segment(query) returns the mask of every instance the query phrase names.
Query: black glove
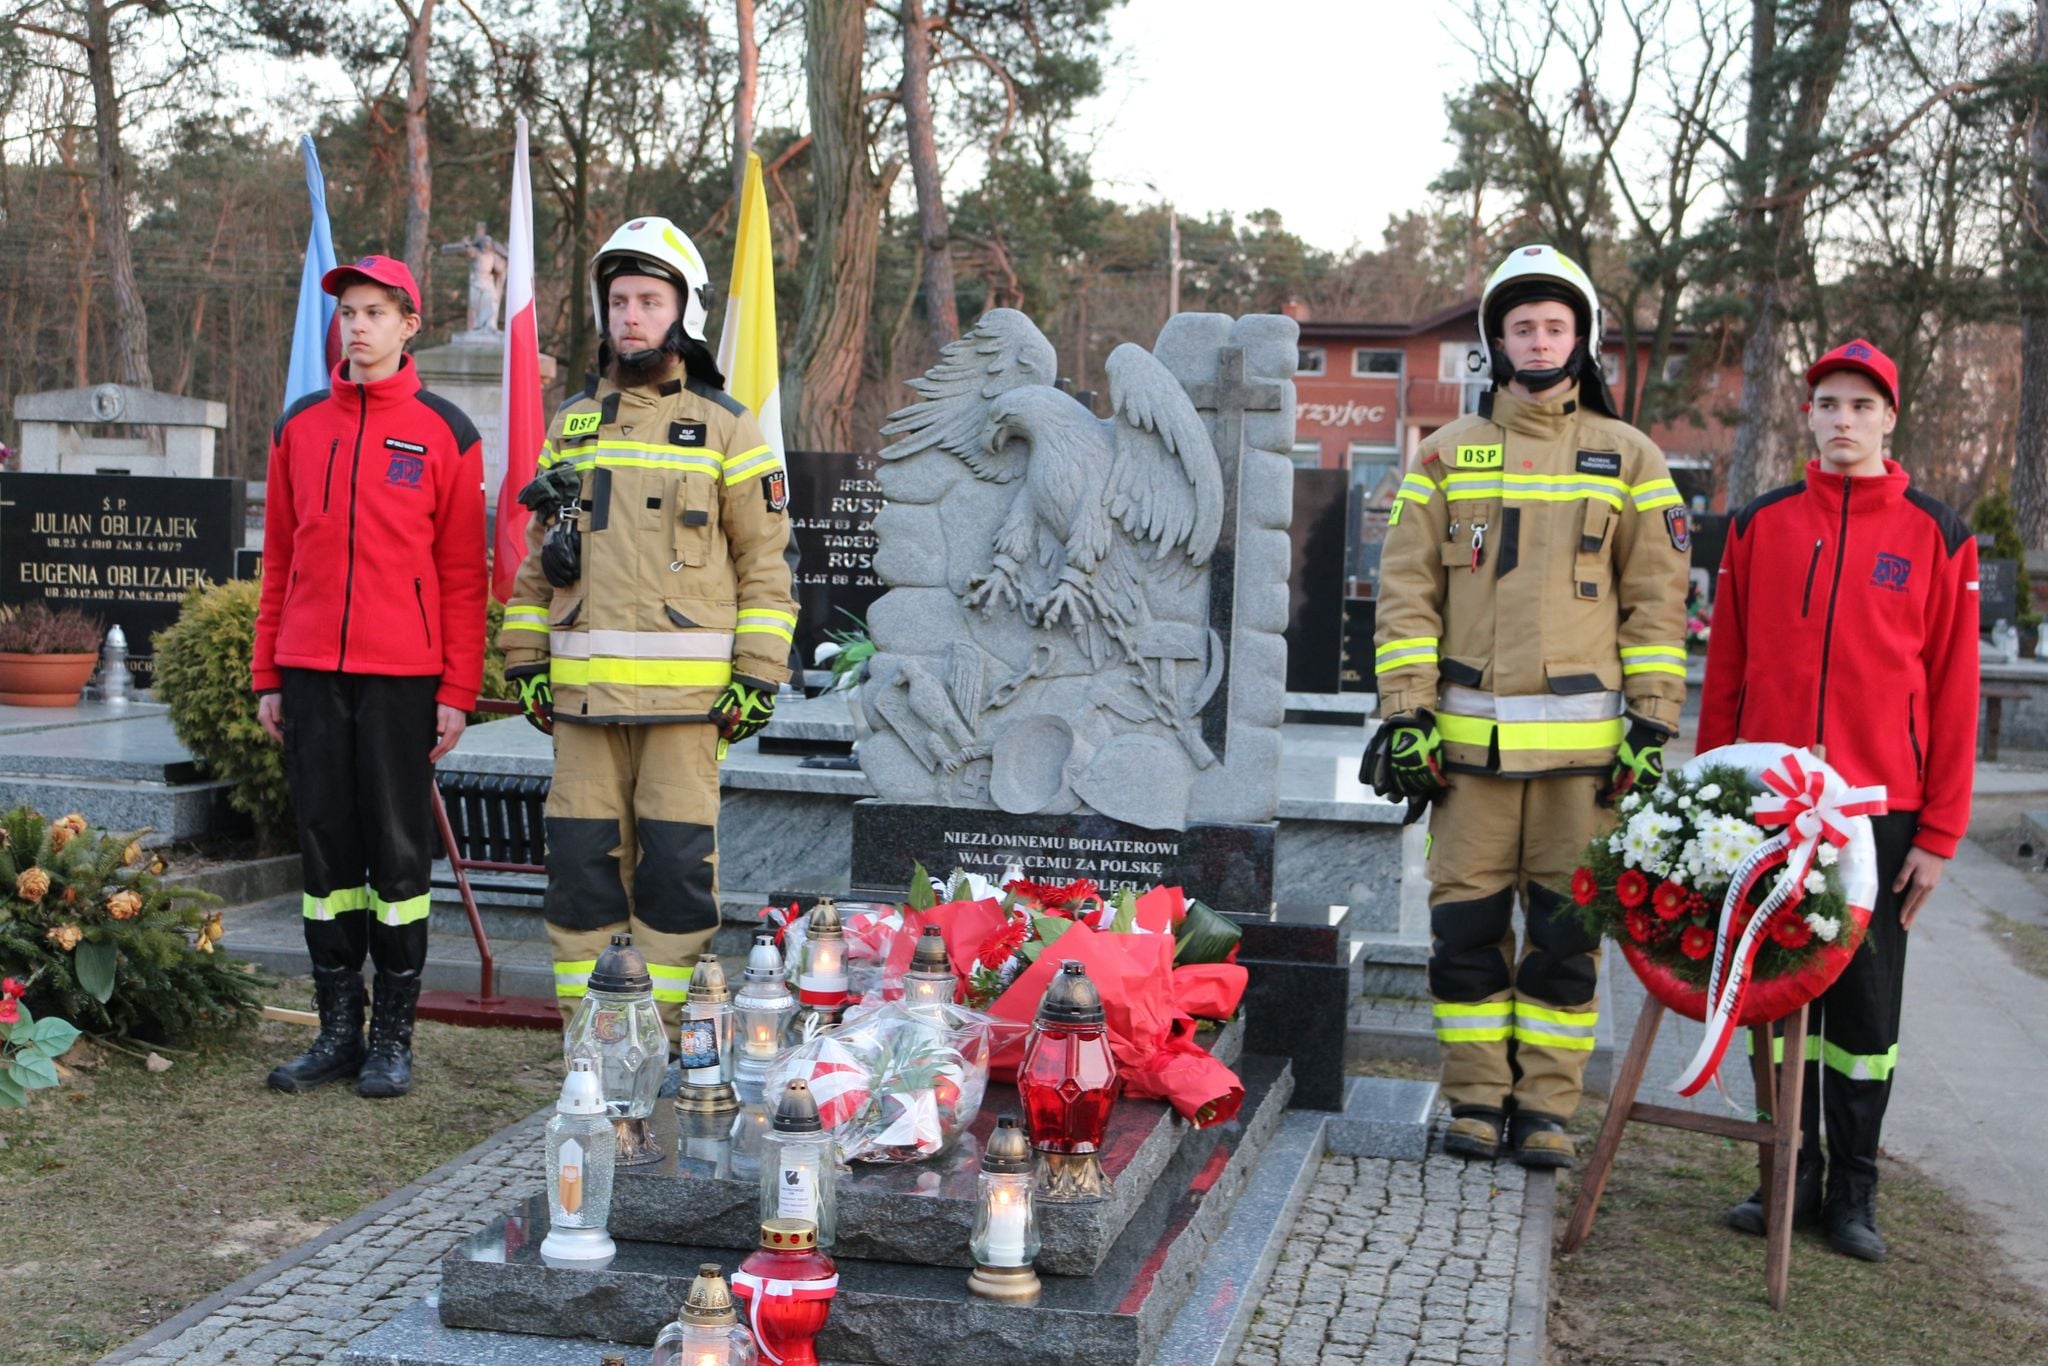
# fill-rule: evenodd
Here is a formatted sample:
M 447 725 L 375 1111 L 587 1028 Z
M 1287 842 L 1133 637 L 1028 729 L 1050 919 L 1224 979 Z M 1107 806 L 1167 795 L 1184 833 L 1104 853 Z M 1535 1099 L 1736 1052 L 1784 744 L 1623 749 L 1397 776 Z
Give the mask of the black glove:
M 517 685 L 526 720 L 543 734 L 552 735 L 554 727 L 553 699 L 549 664 L 526 665 L 506 672 L 507 681 Z
M 577 524 L 577 512 L 574 505 L 565 505 L 564 509 L 545 534 L 540 554 L 541 566 L 547 581 L 556 588 L 569 588 L 581 578 L 580 555 L 581 536 Z
M 1660 783 L 1664 770 L 1664 744 L 1676 734 L 1676 730 L 1631 714 L 1629 727 L 1619 747 L 1607 782 L 1596 797 L 1601 806 L 1611 806 L 1638 786 L 1649 789 Z
M 1448 790 L 1449 784 L 1441 762 L 1441 736 L 1432 714 L 1425 709 L 1384 720 L 1366 749 L 1361 765 L 1360 780 L 1385 799 L 1409 801 L 1408 821 L 1416 819 L 1425 805 Z
M 735 676 L 713 704 L 709 715 L 726 743 L 736 743 L 754 735 L 767 726 L 775 711 L 776 686 L 740 676 Z

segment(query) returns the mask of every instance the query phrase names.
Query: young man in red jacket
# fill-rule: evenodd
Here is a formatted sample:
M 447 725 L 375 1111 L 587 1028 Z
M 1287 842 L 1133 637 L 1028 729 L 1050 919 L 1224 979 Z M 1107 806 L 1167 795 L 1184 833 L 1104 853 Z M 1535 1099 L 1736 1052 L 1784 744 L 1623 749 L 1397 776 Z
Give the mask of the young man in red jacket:
M 1974 537 L 1950 507 L 1910 487 L 1908 474 L 1882 451 L 1897 418 L 1897 371 L 1892 359 L 1860 338 L 1825 354 L 1808 371 L 1808 425 L 1819 447 L 1803 482 L 1765 494 L 1735 515 L 1719 579 L 1698 739 L 1700 751 L 1743 739 L 1825 749 L 1825 759 L 1853 785 L 1883 784 L 1890 814 L 1872 818 L 1881 883 L 1866 942 L 1810 1014 L 1803 1142 L 1797 1169 L 1795 1217 L 1823 1221 L 1834 1248 L 1873 1262 L 1887 1255 L 1873 1212 L 1879 1135 L 1897 1057 L 1907 933 L 1967 829 L 1973 780 L 1979 680 L 1978 557 Z M 1761 1235 L 1765 1218 L 1759 1191 L 1728 1212 L 1730 1226 Z M 1819 1131 L 1824 1118 L 1828 1136 L 1826 1199 Z
M 263 729 L 283 746 L 302 848 L 304 921 L 321 1029 L 308 1051 L 270 1073 L 271 1088 L 297 1092 L 351 1076 L 364 1096 L 400 1096 L 410 1090 L 413 1020 L 425 958 L 434 826 L 430 790 L 433 764 L 457 742 L 481 686 L 486 582 L 481 452 L 476 428 L 454 404 L 424 389 L 403 346 L 419 329 L 417 285 L 403 262 L 371 255 L 326 273 L 346 354 L 329 389 L 293 403 L 274 428 L 268 474 L 263 579 L 251 670 Z M 368 1046 L 363 1042 L 365 956 L 376 967 Z

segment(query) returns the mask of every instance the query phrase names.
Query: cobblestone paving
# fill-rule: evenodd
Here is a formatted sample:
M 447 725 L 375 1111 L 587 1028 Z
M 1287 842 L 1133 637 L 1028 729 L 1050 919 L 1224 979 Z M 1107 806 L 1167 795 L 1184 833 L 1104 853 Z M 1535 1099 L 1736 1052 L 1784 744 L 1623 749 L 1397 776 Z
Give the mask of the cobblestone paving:
M 187 1330 L 131 1360 L 152 1363 L 262 1362 L 293 1366 L 320 1362 L 342 1345 L 388 1320 L 438 1286 L 439 1262 L 452 1245 L 478 1227 L 493 1212 L 543 1189 L 542 1144 L 516 1138 L 493 1148 L 413 1198 L 260 1285 Z
M 1425 1163 L 1326 1155 L 1281 1254 L 1237 1362 L 1239 1366 L 1301 1366 L 1305 1363 L 1447 1363 L 1453 1366 L 1498 1366 L 1506 1357 L 1510 1299 L 1522 1213 L 1523 1170 L 1512 1164 L 1469 1163 L 1434 1150 Z

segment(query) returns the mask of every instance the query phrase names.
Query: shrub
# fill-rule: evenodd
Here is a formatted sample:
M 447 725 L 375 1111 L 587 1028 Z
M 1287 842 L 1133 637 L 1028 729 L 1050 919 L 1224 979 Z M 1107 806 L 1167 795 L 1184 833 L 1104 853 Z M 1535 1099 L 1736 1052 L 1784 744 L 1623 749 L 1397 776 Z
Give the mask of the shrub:
M 0 652 L 35 654 L 98 654 L 105 632 L 102 620 L 73 609 L 52 610 L 43 602 L 32 602 L 0 618 Z
M 251 658 L 260 584 L 253 579 L 194 588 L 184 599 L 177 623 L 154 636 L 156 694 L 167 703 L 176 736 L 209 772 L 234 784 L 229 802 L 253 820 L 260 846 L 271 851 L 289 847 L 294 831 L 283 752 L 263 731 L 257 719 L 257 700 L 251 687 Z
M 1993 542 L 1988 557 L 2014 561 L 2017 567 L 2017 626 L 2031 629 L 2039 626 L 2043 619 L 2034 602 L 2030 578 L 2025 563 L 2025 546 L 2019 531 L 2016 509 L 2006 485 L 2001 483 L 1990 493 L 1980 497 L 1972 511 L 1971 524 L 1974 532 L 1991 535 Z
M 215 898 L 193 889 L 166 887 L 159 878 L 164 865 L 135 842 L 142 832 L 114 835 L 92 831 L 76 812 L 52 823 L 25 805 L 0 817 L 0 972 L 25 987 L 23 1003 L 38 1018 L 61 1017 L 89 1032 L 165 1041 L 198 1029 L 240 1026 L 255 1016 L 254 979 L 213 951 L 221 935 L 220 916 L 205 909 Z

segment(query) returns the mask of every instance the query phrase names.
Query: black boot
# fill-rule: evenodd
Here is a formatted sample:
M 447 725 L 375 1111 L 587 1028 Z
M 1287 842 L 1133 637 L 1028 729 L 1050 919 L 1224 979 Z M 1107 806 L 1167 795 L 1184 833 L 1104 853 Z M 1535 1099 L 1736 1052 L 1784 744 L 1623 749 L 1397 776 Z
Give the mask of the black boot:
M 1792 1212 L 1795 1227 L 1804 1228 L 1818 1225 L 1822 1214 L 1824 1165 L 1821 1158 L 1802 1149 L 1796 1165 Z M 1739 1231 L 1762 1237 L 1768 1229 L 1763 1189 L 1759 1187 L 1740 1203 L 1730 1208 L 1725 1217 L 1728 1226 Z
M 418 971 L 392 972 L 379 969 L 375 975 L 375 990 L 371 1011 L 368 1054 L 362 1065 L 357 1090 L 360 1096 L 384 1098 L 404 1096 L 409 1092 L 411 1080 L 411 1047 L 420 980 Z
M 356 1076 L 364 1063 L 363 1029 L 365 1010 L 365 992 L 360 968 L 314 968 L 315 1005 L 320 1021 L 320 1032 L 304 1054 L 275 1068 L 266 1079 L 269 1088 L 284 1092 L 303 1092 L 339 1079 Z
M 1846 1179 L 1832 1183 L 1823 1214 L 1829 1243 L 1837 1252 L 1871 1262 L 1885 1261 L 1888 1255 L 1888 1246 L 1877 1230 L 1875 1218 L 1875 1176 L 1852 1172 Z

